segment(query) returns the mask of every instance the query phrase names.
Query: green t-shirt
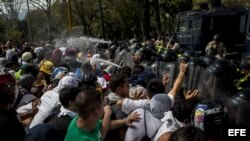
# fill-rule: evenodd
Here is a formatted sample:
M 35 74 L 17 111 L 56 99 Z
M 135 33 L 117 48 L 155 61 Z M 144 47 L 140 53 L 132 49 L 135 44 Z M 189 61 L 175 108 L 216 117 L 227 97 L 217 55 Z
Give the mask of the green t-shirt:
M 78 116 L 74 118 L 71 122 L 68 128 L 67 133 L 65 137 L 64 141 L 101 141 L 101 129 L 102 121 L 100 120 L 97 122 L 94 130 L 90 132 L 87 132 L 82 129 L 78 128 L 76 124 L 76 120 L 78 119 Z

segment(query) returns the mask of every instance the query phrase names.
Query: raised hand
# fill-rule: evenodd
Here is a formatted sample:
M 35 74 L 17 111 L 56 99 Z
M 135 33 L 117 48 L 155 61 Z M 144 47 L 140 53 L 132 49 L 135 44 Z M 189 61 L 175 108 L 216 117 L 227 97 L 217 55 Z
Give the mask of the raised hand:
M 192 91 L 190 90 L 189 89 L 185 95 L 185 99 L 190 99 L 197 96 L 199 92 L 196 88 L 195 90 Z

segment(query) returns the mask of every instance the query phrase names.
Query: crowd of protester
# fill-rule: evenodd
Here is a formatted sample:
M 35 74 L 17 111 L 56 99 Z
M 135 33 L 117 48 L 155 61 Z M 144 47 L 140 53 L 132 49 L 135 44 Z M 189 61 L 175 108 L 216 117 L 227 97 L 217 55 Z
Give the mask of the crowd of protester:
M 111 72 L 113 66 L 96 64 L 93 58 L 101 58 L 100 54 L 82 52 L 77 48 L 71 46 L 62 51 L 59 47 L 42 45 L 16 44 L 11 40 L 1 45 L 0 54 L 0 141 L 6 141 L 76 141 L 146 141 L 150 140 L 157 141 L 220 141 L 226 138 L 228 127 L 246 126 L 250 125 L 250 103 L 249 86 L 250 64 L 246 63 L 241 64 L 234 61 L 216 57 L 218 53 L 215 48 L 206 48 L 206 54 L 198 57 L 193 53 L 185 52 L 173 38 L 167 42 L 160 39 L 146 43 L 137 48 L 133 48 L 131 57 L 135 63 L 134 67 L 125 66 L 117 67 Z M 176 62 L 176 75 L 169 90 L 165 89 L 170 82 L 171 73 L 167 71 L 160 77 L 145 66 L 145 62 L 155 61 L 152 51 L 144 52 L 147 45 L 153 45 L 155 52 L 159 54 L 163 53 L 159 60 L 169 62 Z M 198 79 L 191 79 L 192 67 L 195 71 L 202 70 Z M 191 80 L 198 84 L 194 89 L 188 89 L 184 86 Z

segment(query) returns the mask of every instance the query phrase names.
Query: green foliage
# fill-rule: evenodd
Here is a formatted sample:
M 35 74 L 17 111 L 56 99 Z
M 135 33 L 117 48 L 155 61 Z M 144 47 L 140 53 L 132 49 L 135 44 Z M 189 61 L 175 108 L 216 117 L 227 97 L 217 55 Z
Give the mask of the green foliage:
M 100 10 L 99 0 L 72 0 L 72 26 L 83 26 L 83 35 L 96 37 L 102 34 L 102 21 L 104 24 L 104 30 L 106 38 L 111 39 L 118 39 L 120 40 L 133 38 L 134 36 L 141 37 L 145 34 L 149 34 L 149 32 L 161 34 L 162 33 L 170 33 L 173 31 L 173 27 L 176 14 L 182 11 L 189 10 L 200 5 L 198 3 L 210 1 L 208 0 L 101 0 L 103 12 L 103 19 L 100 14 L 101 8 Z M 69 30 L 68 21 L 68 0 L 53 0 L 49 11 L 50 15 L 43 10 L 39 9 L 32 9 L 30 13 L 32 32 L 34 41 L 44 40 L 48 40 L 48 28 L 50 22 L 50 33 L 53 38 L 69 36 L 68 28 Z M 13 20 L 9 21 L 0 18 L 0 41 L 6 40 L 7 38 L 28 39 L 28 17 L 27 15 L 24 21 Z M 222 0 L 223 5 L 243 5 L 250 6 L 248 0 Z M 146 21 L 150 19 L 150 23 Z M 5 1 L 1 0 L 0 3 Z
M 1 17 L 0 20 L 0 32 L 1 34 L 4 33 L 6 26 L 5 28 L 5 23 L 2 19 Z
M 223 5 L 227 6 L 231 6 L 235 5 L 239 6 L 239 5 L 243 6 L 250 7 L 250 3 L 249 0 L 222 0 Z
M 203 3 L 210 3 L 210 0 L 193 0 L 193 9 L 196 10 L 200 9 L 200 4 Z
M 33 39 L 34 41 L 43 40 L 47 40 L 47 36 L 48 26 L 46 14 L 41 10 L 39 9 L 34 9 L 36 10 L 31 10 L 30 13 L 30 17 L 32 33 Z M 26 21 L 28 18 L 28 16 L 26 16 Z M 28 34 L 28 31 L 27 32 Z
M 21 39 L 21 37 L 22 33 L 18 30 L 12 29 L 8 29 L 7 31 L 6 29 L 5 36 L 5 40 L 10 39 L 12 39 L 16 41 L 20 41 Z
M 165 9 L 165 12 L 169 13 L 171 13 L 169 14 L 174 15 L 181 11 L 189 10 L 192 9 L 192 0 L 170 0 L 163 2 L 163 0 L 161 0 L 160 4 L 164 11 Z
M 193 5 L 192 0 L 160 0 L 159 2 L 161 10 L 161 14 L 164 19 L 165 28 L 165 32 L 169 33 L 170 35 L 173 30 L 175 18 L 177 13 L 181 12 L 182 11 L 191 10 Z
M 105 27 L 109 34 L 108 35 L 109 38 L 116 37 L 117 39 L 124 38 L 128 38 L 133 37 L 133 32 L 130 28 L 135 27 L 139 28 L 140 21 L 141 17 L 139 17 L 141 14 L 142 9 L 138 2 L 128 0 L 120 1 L 114 0 L 112 1 L 104 0 L 105 9 L 104 10 L 104 14 L 106 26 Z
M 4 21 L 0 16 L 0 42 L 1 42 L 5 41 L 5 37 L 4 37 L 6 26 Z
M 5 43 L 7 40 L 11 38 L 12 39 L 16 41 L 20 41 L 21 40 L 23 35 L 26 32 L 22 31 L 22 29 L 21 22 L 16 23 L 16 25 L 17 23 L 16 28 L 10 28 L 9 23 L 9 21 L 4 20 L 1 16 L 0 18 L 0 41 L 1 43 Z
M 241 6 L 250 7 L 250 1 L 248 0 L 221 0 L 221 4 L 225 6 Z M 194 8 L 192 9 L 197 9 L 201 8 L 199 6 L 200 3 L 205 3 L 203 2 L 210 4 L 211 0 L 193 0 L 193 2 Z
M 67 13 L 67 5 L 65 3 L 61 3 L 58 1 L 53 4 L 51 9 L 52 9 L 51 11 L 52 15 L 51 13 L 52 19 L 51 18 L 52 22 L 52 30 L 51 28 L 52 35 L 54 38 L 59 37 L 65 37 L 69 35 L 67 35 L 68 33 L 68 17 L 66 13 Z

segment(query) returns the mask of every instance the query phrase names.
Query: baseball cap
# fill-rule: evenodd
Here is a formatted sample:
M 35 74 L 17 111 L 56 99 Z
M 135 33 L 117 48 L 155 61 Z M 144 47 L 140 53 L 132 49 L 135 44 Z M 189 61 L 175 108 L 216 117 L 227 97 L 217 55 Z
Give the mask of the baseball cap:
M 59 91 L 66 87 L 78 87 L 78 83 L 79 83 L 77 79 L 75 77 L 71 76 L 64 76 L 59 82 L 57 88 L 58 92 L 61 92 Z
M 21 59 L 26 62 L 27 62 L 32 59 L 32 54 L 29 52 L 24 52 L 22 55 Z

